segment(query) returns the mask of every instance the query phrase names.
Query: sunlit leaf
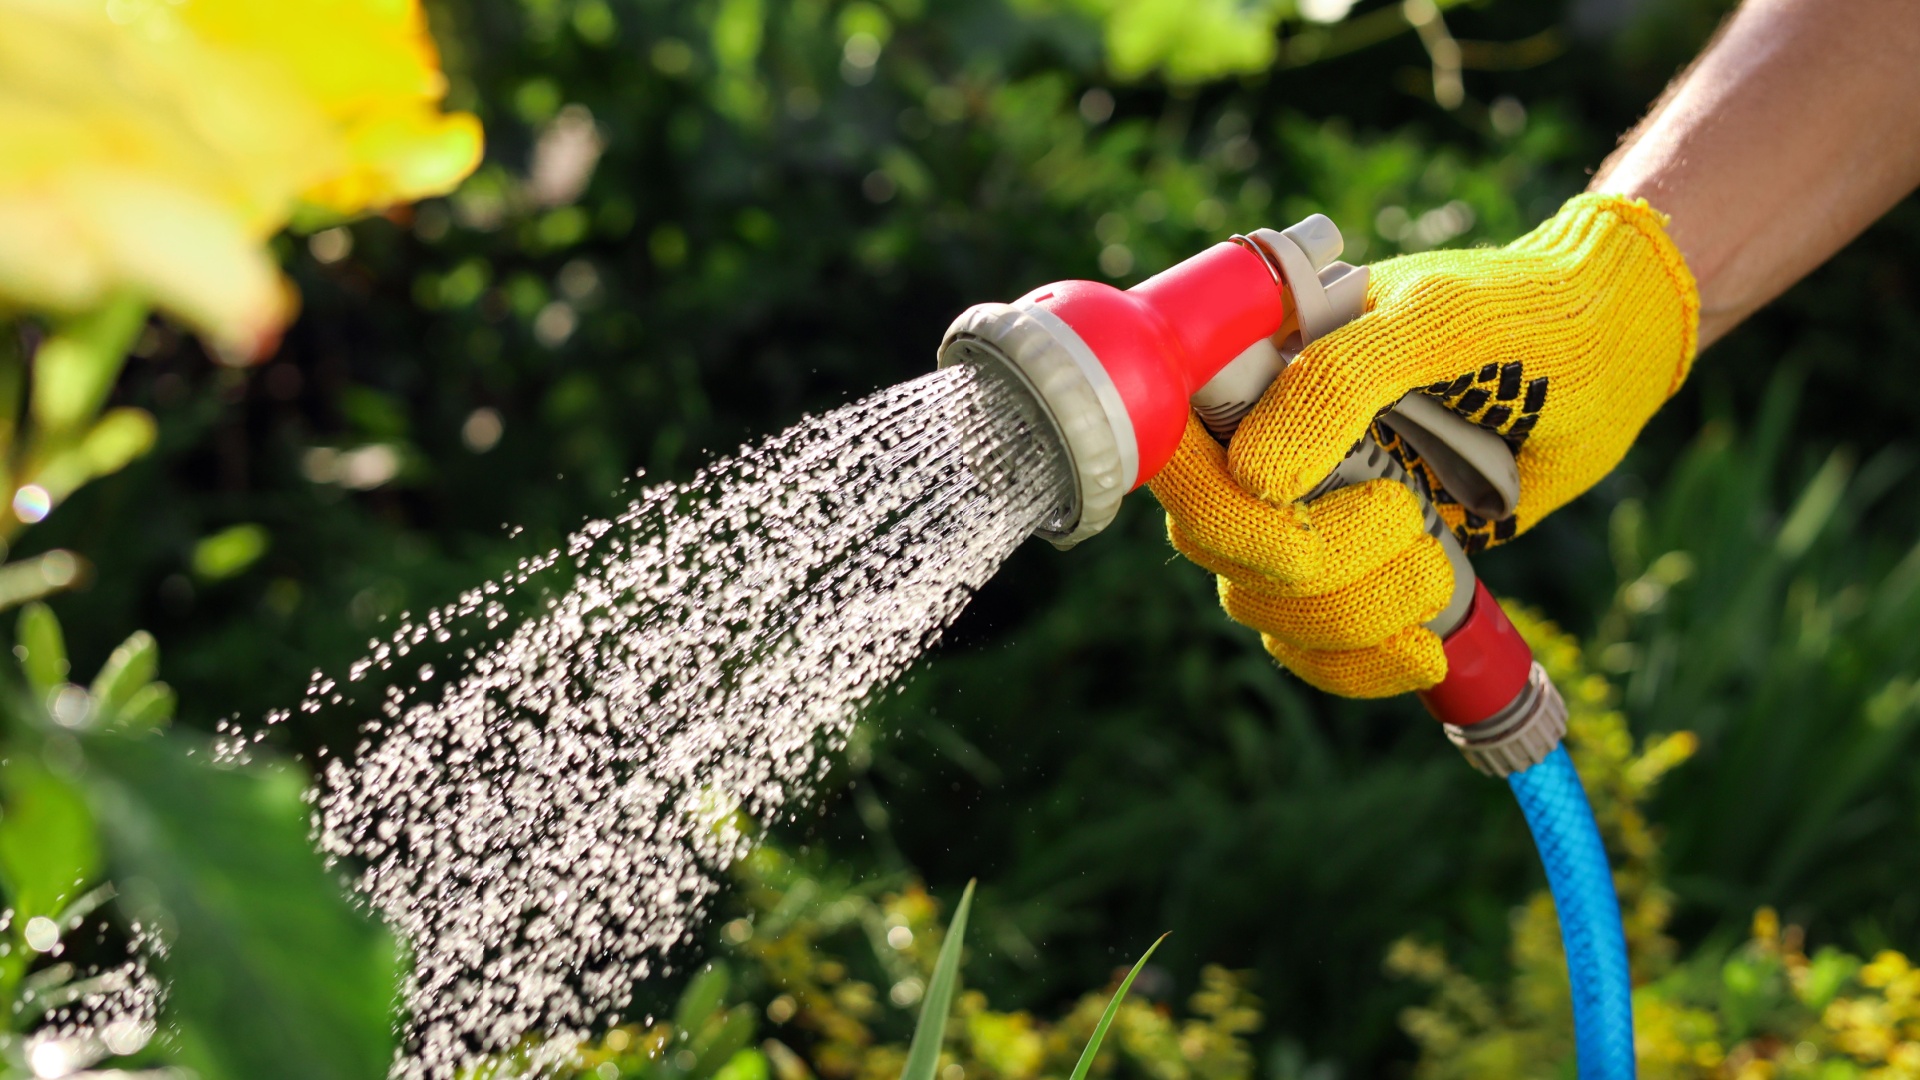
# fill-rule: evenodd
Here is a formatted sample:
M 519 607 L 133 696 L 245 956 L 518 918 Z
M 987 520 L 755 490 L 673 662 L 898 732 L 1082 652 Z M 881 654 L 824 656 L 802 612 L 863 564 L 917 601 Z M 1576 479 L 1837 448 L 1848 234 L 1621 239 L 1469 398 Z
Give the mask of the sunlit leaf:
M 101 853 L 92 815 L 81 793 L 73 784 L 49 771 L 33 755 L 15 750 L 0 769 L 0 873 L 17 919 L 56 915 L 101 872 Z
M 1264 0 L 1249 3 L 1238 0 L 1074 0 L 1073 4 L 1095 18 L 1103 27 L 1110 68 L 1121 79 L 1137 79 L 1158 71 L 1174 82 L 1197 83 L 1266 70 L 1276 58 L 1276 26 L 1293 4 Z
M 69 669 L 64 639 L 58 619 L 46 604 L 35 602 L 23 608 L 17 624 L 16 643 L 22 653 L 20 659 L 29 683 L 41 697 L 66 682 Z
M 1091 1068 L 1102 1042 L 1133 982 L 1167 935 L 1163 935 L 1155 941 L 1130 970 L 1118 988 L 1104 1011 L 1071 1075 L 1070 1080 L 1084 1080 Z
M 33 361 L 32 410 L 37 423 L 54 432 L 74 429 L 92 417 L 99 408 L 121 368 L 126 352 L 147 317 L 144 303 L 124 295 L 93 312 L 70 321 L 40 347 Z
M 191 565 L 195 575 L 202 580 L 211 582 L 229 579 L 242 573 L 268 551 L 270 540 L 267 530 L 256 524 L 241 524 L 230 527 L 203 539 L 196 544 L 191 557 Z
M 38 600 L 73 586 L 80 580 L 88 565 L 71 551 L 57 549 L 37 556 L 0 566 L 0 610 L 6 610 L 34 600 Z
M 969 882 L 949 926 L 923 1001 L 921 1012 L 910 1044 L 907 1062 L 901 1080 L 932 1080 L 937 1067 L 949 1012 L 956 991 L 966 926 L 976 883 Z
M 765 108 L 766 90 L 755 76 L 754 67 L 763 43 L 766 20 L 763 0 L 722 0 L 713 20 L 711 35 L 713 50 L 720 72 L 715 89 L 716 103 L 723 113 L 749 125 L 759 120 Z
M 675 1012 L 674 1023 L 678 1030 L 689 1033 L 698 1032 L 713 1014 L 721 1010 L 730 982 L 730 972 L 724 964 L 714 963 L 707 966 L 694 977 L 683 992 Z
M 753 1049 L 742 1049 L 735 1053 L 715 1074 L 715 1080 L 769 1080 L 771 1073 L 768 1060 L 760 1051 Z
M 172 719 L 177 706 L 177 696 L 174 690 L 164 682 L 151 682 L 133 693 L 116 713 L 105 718 L 106 722 L 124 730 L 135 732 L 159 729 Z
M 152 448 L 157 436 L 157 428 L 153 417 L 142 409 L 127 407 L 109 410 L 94 425 L 80 445 L 78 452 L 84 457 L 90 477 L 101 477 L 117 472 Z
M 751 1040 L 756 1028 L 756 1010 L 750 1005 L 740 1005 L 724 1013 L 716 1023 L 710 1023 L 695 1041 L 692 1048 L 696 1056 L 690 1075 L 694 1077 L 708 1077 L 719 1073 L 725 1065 L 744 1049 Z
M 144 631 L 136 631 L 114 650 L 91 683 L 89 691 L 102 714 L 111 714 L 124 707 L 131 698 L 154 679 L 158 665 L 158 647 L 152 635 Z

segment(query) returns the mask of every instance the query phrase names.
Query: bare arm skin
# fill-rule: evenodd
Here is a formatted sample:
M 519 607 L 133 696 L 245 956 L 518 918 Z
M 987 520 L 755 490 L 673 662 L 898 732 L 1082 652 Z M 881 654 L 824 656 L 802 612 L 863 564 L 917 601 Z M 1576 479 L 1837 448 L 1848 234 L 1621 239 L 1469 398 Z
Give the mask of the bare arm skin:
M 1600 169 L 1589 190 L 1640 197 L 1672 218 L 1670 233 L 1697 277 L 1702 301 L 1700 345 L 1708 345 L 1831 256 L 1920 183 L 1920 0 L 1748 0 L 1699 59 L 1669 88 L 1647 117 Z

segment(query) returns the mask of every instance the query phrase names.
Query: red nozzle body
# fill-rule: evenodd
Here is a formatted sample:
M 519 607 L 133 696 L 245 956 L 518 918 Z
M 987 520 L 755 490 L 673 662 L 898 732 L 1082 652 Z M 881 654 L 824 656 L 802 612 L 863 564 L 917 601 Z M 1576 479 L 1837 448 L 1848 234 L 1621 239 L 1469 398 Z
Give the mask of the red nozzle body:
M 1443 644 L 1447 662 L 1447 675 L 1439 684 L 1418 694 L 1430 712 L 1442 722 L 1464 727 L 1489 719 L 1512 703 L 1527 686 L 1533 657 L 1529 647 L 1482 582 L 1476 580 L 1473 599 L 1465 619 L 1445 637 Z
M 1125 291 L 1091 281 L 1067 281 L 1044 286 L 1024 296 L 1015 306 L 1044 308 L 1063 321 L 1080 337 L 1110 377 L 1131 421 L 1139 457 L 1135 488 L 1146 483 L 1169 462 L 1182 437 L 1192 394 L 1248 347 L 1278 331 L 1286 314 L 1280 282 L 1264 258 L 1238 243 L 1222 242 Z
M 1440 684 L 1420 693 L 1424 705 L 1442 724 L 1447 737 L 1477 770 L 1489 776 L 1507 777 L 1537 765 L 1560 744 L 1568 725 L 1565 703 L 1522 638 L 1483 584 L 1476 582 L 1469 614 L 1444 640 L 1449 672 Z
M 1213 247 L 1127 290 L 1089 281 L 1063 281 L 1036 289 L 1013 304 L 978 304 L 959 315 L 941 340 L 939 364 L 981 364 L 1028 389 L 1061 452 L 1064 503 L 1058 519 L 1037 531 L 1064 549 L 1108 527 L 1127 491 L 1150 481 L 1172 459 L 1195 407 L 1222 442 L 1285 366 L 1288 356 L 1273 339 L 1291 315 L 1297 316 L 1293 348 L 1338 327 L 1364 311 L 1367 273 L 1337 260 L 1342 245 L 1337 228 L 1317 214 L 1282 232 L 1263 230 Z M 1456 589 L 1428 626 L 1443 636 L 1448 675 L 1419 696 L 1476 768 L 1493 775 L 1509 775 L 1541 761 L 1565 732 L 1565 707 L 1504 612 L 1476 577 L 1464 552 L 1428 504 L 1426 523 L 1453 563 Z M 1456 461 L 1449 488 L 1482 493 L 1491 507 L 1509 512 L 1518 499 L 1518 475 L 1506 443 L 1442 406 L 1415 393 L 1393 410 L 1395 430 L 1411 441 L 1415 434 L 1447 453 L 1421 451 L 1433 461 Z M 1351 452 L 1319 489 L 1390 478 L 1424 494 L 1393 454 Z

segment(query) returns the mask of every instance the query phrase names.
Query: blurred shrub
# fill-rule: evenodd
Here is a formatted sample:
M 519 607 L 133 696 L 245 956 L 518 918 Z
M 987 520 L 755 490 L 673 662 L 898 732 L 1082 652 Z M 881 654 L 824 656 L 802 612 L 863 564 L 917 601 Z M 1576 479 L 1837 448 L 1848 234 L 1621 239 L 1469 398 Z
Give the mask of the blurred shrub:
M 852 885 L 832 869 L 767 844 L 735 869 L 743 912 L 719 928 L 718 953 L 689 983 L 668 1021 L 618 1028 L 581 1050 L 580 1079 L 718 1080 L 897 1080 L 907 1060 L 906 1035 L 944 939 L 939 905 L 916 879 L 884 892 L 871 883 Z M 1143 984 L 1166 978 L 1149 967 L 1119 1011 L 1090 1075 L 1162 1080 L 1251 1080 L 1255 1065 L 1247 1037 L 1261 1025 L 1260 1006 L 1248 989 L 1246 975 L 1209 967 L 1181 1020 L 1166 1005 L 1149 1002 Z M 1070 1074 L 1113 993 L 1113 986 L 1083 995 L 1053 1021 L 1025 1011 L 996 1011 L 979 990 L 962 992 L 947 1028 L 936 1077 L 1023 1080 Z
M 1911 502 L 1901 496 L 1916 464 L 1911 449 L 1895 444 L 1859 457 L 1850 447 L 1815 453 L 1792 440 L 1805 374 L 1790 367 L 1780 372 L 1760 413 L 1741 435 L 1729 418 L 1704 427 L 1656 496 L 1622 502 L 1612 516 L 1611 547 L 1620 584 L 1591 644 L 1595 663 L 1621 682 L 1623 705 L 1645 732 L 1692 730 L 1701 738 L 1703 766 L 1684 788 L 1667 789 L 1654 804 L 1668 831 L 1674 886 L 1699 926 L 1712 917 L 1737 926 L 1759 905 L 1776 904 L 1818 926 L 1845 922 L 1868 945 L 1913 941 L 1920 928 L 1920 899 L 1906 886 L 1920 875 L 1913 836 L 1917 778 L 1904 765 L 1920 742 L 1920 695 L 1913 686 L 1920 659 L 1920 554 L 1909 532 L 1868 528 L 1875 515 Z
M 0 673 L 0 871 L 0 932 L 0 1076 L 62 1077 L 101 1065 L 117 1070 L 179 1064 L 203 1080 L 237 1080 L 265 1075 L 325 1080 L 383 1075 L 392 1051 L 390 1009 L 399 969 L 398 948 L 383 928 L 351 905 L 309 845 L 304 772 L 279 761 L 244 762 L 234 746 L 166 730 L 176 705 L 172 689 L 157 680 L 157 645 L 145 632 L 129 636 L 88 684 L 73 682 L 61 627 L 47 606 L 35 603 L 22 610 L 12 661 Z

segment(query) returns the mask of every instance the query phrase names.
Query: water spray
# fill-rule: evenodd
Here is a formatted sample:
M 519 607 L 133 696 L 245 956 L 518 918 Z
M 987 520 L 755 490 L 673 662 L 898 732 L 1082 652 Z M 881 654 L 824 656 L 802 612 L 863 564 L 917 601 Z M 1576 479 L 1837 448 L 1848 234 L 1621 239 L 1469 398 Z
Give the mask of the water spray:
M 1316 214 L 1284 230 L 1263 229 L 1222 242 L 1126 290 L 1086 280 L 1043 285 L 1011 304 L 987 303 L 966 310 L 949 328 L 939 348 L 939 366 L 975 365 L 1025 390 L 1034 427 L 1055 441 L 1066 479 L 1062 508 L 1038 533 L 1063 549 L 1096 535 L 1113 521 L 1124 495 L 1150 481 L 1173 458 L 1191 409 L 1222 442 L 1305 345 L 1362 314 L 1368 270 L 1339 261 L 1344 242 L 1332 221 Z M 1586 797 L 1562 744 L 1567 722 L 1564 702 L 1435 509 L 1423 482 L 1368 436 L 1306 498 L 1382 477 L 1408 485 L 1420 498 L 1427 529 L 1440 542 L 1454 570 L 1455 585 L 1447 606 L 1426 625 L 1443 639 L 1448 675 L 1419 697 L 1451 741 L 1481 773 L 1506 779 L 1517 795 L 1547 870 L 1569 965 L 1580 1076 L 1588 1080 L 1618 1080 L 1634 1076 L 1633 1031 L 1624 936 L 1609 865 Z M 1512 516 L 1519 499 L 1519 475 L 1507 443 L 1421 392 L 1408 394 L 1382 420 L 1469 511 L 1496 522 Z

